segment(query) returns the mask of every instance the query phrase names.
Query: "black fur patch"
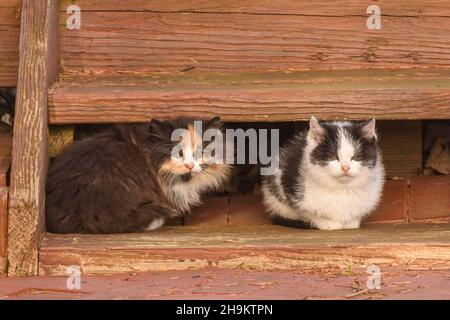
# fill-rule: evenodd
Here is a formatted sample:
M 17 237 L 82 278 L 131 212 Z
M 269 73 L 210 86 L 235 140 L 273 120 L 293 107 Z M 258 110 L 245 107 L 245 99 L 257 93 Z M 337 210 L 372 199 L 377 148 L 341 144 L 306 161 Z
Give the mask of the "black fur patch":
M 377 141 L 375 137 L 370 139 L 365 138 L 362 131 L 362 125 L 366 122 L 351 122 L 350 125 L 344 126 L 342 128 L 347 136 L 352 138 L 355 148 L 354 161 L 361 161 L 363 166 L 366 166 L 372 168 L 376 165 L 377 159 Z M 332 160 L 338 159 L 338 151 L 340 144 L 340 128 L 329 122 L 320 122 L 325 131 L 325 137 L 311 153 L 311 162 L 318 165 L 325 166 Z
M 362 134 L 361 125 L 365 123 L 362 122 L 356 125 L 346 128 L 347 131 L 352 137 L 359 147 L 355 149 L 355 153 L 354 157 L 356 161 L 361 161 L 364 166 L 371 168 L 375 167 L 377 162 L 378 152 L 377 139 L 374 137 L 370 139 L 365 138 Z
M 302 162 L 303 157 L 304 149 L 306 145 L 306 134 L 298 135 L 293 139 L 291 140 L 289 144 L 283 147 L 283 157 L 280 162 L 280 166 L 282 170 L 281 180 L 281 184 L 285 193 L 287 196 L 290 204 L 293 205 L 293 199 L 300 200 L 298 194 L 299 188 L 303 188 L 302 185 L 303 185 L 302 178 L 300 174 L 300 169 Z
M 285 218 L 277 215 L 273 216 L 272 215 L 271 219 L 274 224 L 291 227 L 303 229 L 310 229 L 312 228 L 310 224 L 309 223 L 298 220 L 294 220 Z
M 339 128 L 336 126 L 325 122 L 321 122 L 322 127 L 325 131 L 325 135 L 322 141 L 318 145 L 312 152 L 310 157 L 312 163 L 317 165 L 326 166 L 329 161 L 336 159 L 339 147 Z

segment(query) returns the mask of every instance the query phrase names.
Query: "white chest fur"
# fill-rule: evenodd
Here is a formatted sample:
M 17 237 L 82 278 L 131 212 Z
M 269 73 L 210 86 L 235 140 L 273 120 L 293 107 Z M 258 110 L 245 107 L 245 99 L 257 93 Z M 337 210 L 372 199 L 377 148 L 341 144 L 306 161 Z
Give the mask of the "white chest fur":
M 220 171 L 211 172 L 207 171 L 202 174 L 197 175 L 187 182 L 174 184 L 163 184 L 163 190 L 168 198 L 175 207 L 182 212 L 189 212 L 192 207 L 201 204 L 201 198 L 204 192 L 218 190 L 223 187 L 223 185 L 229 174 L 231 168 L 223 166 Z
M 320 229 L 345 229 L 358 228 L 362 219 L 369 214 L 376 208 L 381 196 L 383 184 L 384 171 L 382 165 L 378 165 L 369 173 L 363 174 L 347 184 L 325 182 L 314 176 L 314 174 L 306 174 L 302 200 L 296 203 L 299 215 L 305 220 L 308 221 Z

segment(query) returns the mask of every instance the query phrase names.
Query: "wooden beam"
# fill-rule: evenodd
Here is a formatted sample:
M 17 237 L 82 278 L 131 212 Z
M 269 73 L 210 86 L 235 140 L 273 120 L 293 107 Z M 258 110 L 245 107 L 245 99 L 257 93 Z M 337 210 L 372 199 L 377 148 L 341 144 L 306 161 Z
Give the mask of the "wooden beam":
M 47 89 L 55 78 L 58 71 L 58 0 L 23 0 L 20 45 L 20 56 L 13 144 L 11 183 L 9 206 L 8 247 L 9 275 L 36 275 L 38 270 L 38 249 L 45 224 L 44 215 L 45 181 L 48 160 L 47 121 Z
M 66 275 L 66 266 L 79 265 L 83 274 L 96 274 L 197 269 L 210 267 L 227 268 L 241 268 L 255 270 L 274 270 L 300 268 L 313 271 L 322 268 L 334 268 L 344 270 L 350 265 L 357 266 L 375 264 L 383 268 L 394 264 L 416 268 L 450 269 L 450 224 L 428 224 L 380 225 L 372 224 L 357 230 L 329 231 L 307 230 L 269 225 L 271 226 L 197 227 L 166 227 L 156 231 L 134 234 L 104 235 L 65 235 L 47 234 L 43 242 L 40 254 L 40 275 Z
M 444 69 L 416 70 L 394 70 L 396 71 L 364 70 L 290 72 L 275 72 L 223 73 L 151 75 L 128 77 L 106 77 L 64 78 L 53 86 L 49 92 L 49 121 L 54 124 L 75 123 L 139 122 L 148 121 L 151 117 L 168 118 L 179 116 L 204 117 L 220 115 L 224 121 L 253 122 L 291 121 L 309 119 L 312 114 L 324 119 L 366 119 L 373 116 L 379 119 L 450 119 L 450 72 Z

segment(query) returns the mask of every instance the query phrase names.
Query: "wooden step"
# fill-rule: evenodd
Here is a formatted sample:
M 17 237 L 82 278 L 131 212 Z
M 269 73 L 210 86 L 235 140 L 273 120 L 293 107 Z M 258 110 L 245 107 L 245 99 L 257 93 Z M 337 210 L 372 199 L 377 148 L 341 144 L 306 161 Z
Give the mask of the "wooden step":
M 65 235 L 47 234 L 43 241 L 39 256 L 40 262 L 39 267 L 41 275 L 66 275 L 66 266 L 79 266 L 83 274 L 98 274 L 128 272 L 197 269 L 209 267 L 228 268 L 240 268 L 254 270 L 284 270 L 300 268 L 304 271 L 345 269 L 375 264 L 382 269 L 392 265 L 405 266 L 410 270 L 450 270 L 450 224 L 401 224 L 397 225 L 369 225 L 357 230 L 331 231 L 305 230 L 277 226 L 189 227 L 165 227 L 157 231 L 134 234 L 104 235 Z
M 379 119 L 441 119 L 450 118 L 450 70 L 408 70 L 391 71 L 360 70 L 334 71 L 233 73 L 190 74 L 186 73 L 112 77 L 68 77 L 63 75 L 50 89 L 48 106 L 49 120 L 52 124 L 78 123 L 139 122 L 148 120 L 153 117 L 168 118 L 177 116 L 210 117 L 218 114 L 226 121 L 288 121 L 308 119 L 312 114 L 324 119 L 365 119 L 373 116 Z
M 371 2 L 363 3 L 357 0 L 312 1 L 302 0 L 285 0 L 273 2 L 263 0 L 241 1 L 234 0 L 206 1 L 202 0 L 180 1 L 159 1 L 136 0 L 124 2 L 120 0 L 76 0 L 82 11 L 81 26 L 80 30 L 71 30 L 66 27 L 67 7 L 75 2 L 66 0 L 60 3 L 60 35 L 62 67 L 66 73 L 89 74 L 127 74 L 137 72 L 173 72 L 187 70 L 191 72 L 220 71 L 312 70 L 375 68 L 449 67 L 450 47 L 448 43 L 448 31 L 450 27 L 450 8 L 446 0 L 381 0 L 374 3 L 381 8 L 381 30 L 372 30 L 367 27 L 367 9 Z

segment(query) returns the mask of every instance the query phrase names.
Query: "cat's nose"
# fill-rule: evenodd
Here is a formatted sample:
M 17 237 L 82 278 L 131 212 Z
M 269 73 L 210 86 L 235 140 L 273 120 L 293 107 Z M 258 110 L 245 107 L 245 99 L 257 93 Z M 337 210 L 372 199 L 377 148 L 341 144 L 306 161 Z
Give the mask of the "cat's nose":
M 189 163 L 185 163 L 185 167 L 189 169 L 190 170 L 192 170 L 194 168 L 194 164 L 190 162 Z
M 345 173 L 349 171 L 350 170 L 350 166 L 348 165 L 341 165 L 341 168 Z

